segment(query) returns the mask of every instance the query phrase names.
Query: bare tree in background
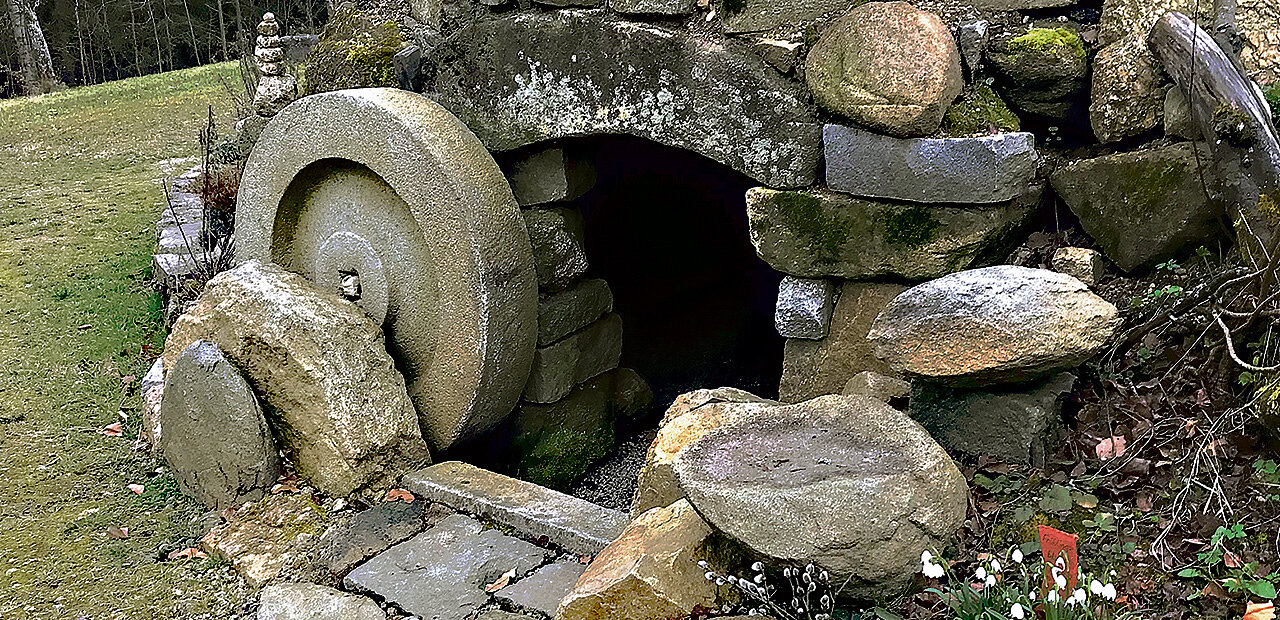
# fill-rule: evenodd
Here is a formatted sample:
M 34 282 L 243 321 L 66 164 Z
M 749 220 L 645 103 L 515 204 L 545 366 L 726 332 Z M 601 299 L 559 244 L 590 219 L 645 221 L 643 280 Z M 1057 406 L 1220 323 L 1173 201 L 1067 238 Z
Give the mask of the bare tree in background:
M 27 94 L 40 94 L 49 91 L 56 82 L 49 48 L 35 11 L 38 0 L 1 0 L 13 34 L 24 89 Z

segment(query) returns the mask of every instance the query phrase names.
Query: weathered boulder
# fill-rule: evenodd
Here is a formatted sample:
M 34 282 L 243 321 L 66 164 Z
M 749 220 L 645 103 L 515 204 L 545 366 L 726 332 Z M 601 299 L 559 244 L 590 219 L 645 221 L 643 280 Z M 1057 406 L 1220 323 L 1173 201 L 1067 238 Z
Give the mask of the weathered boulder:
M 523 540 L 503 534 L 495 529 L 486 529 L 476 520 L 460 514 L 447 517 L 436 526 L 366 562 L 347 575 L 343 583 L 345 589 L 374 595 L 418 617 L 442 620 L 466 620 L 490 599 L 484 588 L 508 571 L 514 571 L 516 579 L 523 578 L 550 558 L 550 552 Z
M 862 371 L 850 379 L 840 394 L 847 396 L 865 396 L 891 404 L 895 401 L 901 401 L 909 398 L 911 391 L 911 384 L 901 379 L 885 375 L 872 371 Z
M 1194 121 L 1190 104 L 1180 87 L 1174 86 L 1167 90 L 1163 105 L 1163 119 L 1165 130 L 1165 135 L 1169 137 L 1195 141 L 1202 139 L 1202 132 Z
M 1028 192 L 1034 183 L 1038 158 L 1033 134 L 1022 132 L 973 137 L 930 139 L 901 139 L 831 124 L 824 127 L 827 183 L 832 189 L 859 196 L 928 203 L 994 203 L 1014 199 Z
M 835 277 L 857 279 L 891 276 L 917 280 L 936 277 L 969 267 L 986 254 L 998 249 L 1029 218 L 1038 202 L 1040 191 L 1039 186 L 1019 198 L 994 205 L 921 205 L 860 198 L 819 190 L 799 192 L 754 188 L 746 193 L 750 236 L 758 255 L 774 269 L 794 276 L 806 278 Z
M 1095 56 L 1089 110 L 1089 120 L 1095 135 L 1103 144 L 1142 134 L 1159 126 L 1163 110 L 1162 94 L 1159 88 L 1159 75 L 1156 70 L 1154 59 L 1147 48 L 1145 36 L 1130 36 L 1101 49 Z
M 1197 23 L 1206 24 L 1214 24 L 1215 10 L 1213 3 L 1204 3 L 1193 0 L 1104 0 L 1099 26 L 1098 41 L 1100 45 L 1106 46 L 1135 35 L 1145 40 L 1151 28 L 1161 16 L 1173 10 L 1190 16 L 1198 6 L 1201 12 L 1197 17 Z
M 874 345 L 876 354 L 898 372 L 957 385 L 979 385 L 1024 381 L 1078 365 L 1103 349 L 1121 323 L 1116 307 L 1090 292 L 1083 283 L 1069 276 L 1045 270 L 1008 265 L 959 272 L 909 289 L 892 300 L 878 316 L 867 337 Z
M 718 548 L 714 531 L 684 499 L 669 506 L 648 511 L 629 524 L 619 537 L 596 557 L 561 604 L 555 616 L 556 620 L 645 620 L 686 617 L 696 605 L 717 609 L 718 594 L 716 585 L 704 579 L 698 560 L 717 561 L 727 553 Z
M 191 342 L 201 339 L 216 343 L 262 398 L 277 435 L 301 474 L 325 493 L 343 496 L 361 488 L 392 482 L 405 471 L 429 462 L 430 456 L 420 431 L 417 415 L 385 345 L 382 331 L 359 307 L 313 285 L 302 277 L 273 264 L 251 261 L 210 280 L 197 304 L 177 321 L 167 341 L 164 356 L 168 368 Z
M 623 326 L 621 316 L 611 313 L 585 329 L 545 347 L 541 347 L 536 350 L 524 396 L 527 401 L 538 403 L 553 403 L 566 396 L 578 384 L 618 367 L 621 354 Z
M 595 170 L 592 162 L 580 153 L 561 147 L 553 147 L 526 154 L 507 165 L 504 169 L 516 200 L 523 207 L 527 207 L 556 202 L 576 199 L 591 189 L 595 182 Z
M 831 572 L 832 583 L 848 583 L 845 594 L 885 596 L 906 588 L 914 576 L 922 550 L 945 547 L 963 525 L 968 503 L 967 484 L 953 461 L 925 430 L 905 414 L 875 399 L 855 396 L 825 396 L 807 402 L 763 410 L 721 426 L 692 443 L 675 460 L 675 473 L 691 504 L 716 528 L 755 553 L 782 564 L 815 564 Z
M 252 588 L 259 588 L 278 578 L 283 570 L 305 557 L 314 539 L 325 528 L 330 516 L 309 496 L 298 493 L 268 494 L 259 502 L 249 503 L 224 512 L 225 523 L 215 527 L 200 540 L 200 546 L 209 556 L 230 563 Z
M 539 298 L 538 311 L 538 346 L 547 346 L 592 324 L 613 309 L 613 295 L 608 283 L 602 279 L 587 279 L 562 292 L 543 295 Z
M 804 279 L 786 275 L 781 281 L 775 311 L 775 327 L 780 335 L 789 338 L 820 339 L 827 336 L 831 314 L 835 299 L 835 290 L 831 281 L 826 279 Z
M 917 9 L 906 2 L 869 2 L 851 10 L 831 24 L 807 55 L 805 77 L 816 102 L 824 108 L 874 130 L 901 137 L 929 135 L 938 129 L 947 108 L 960 93 L 963 86 L 959 52 L 947 24 L 935 14 Z
M 921 380 L 912 383 L 909 414 L 946 448 L 972 457 L 991 456 L 1007 462 L 1043 468 L 1050 447 L 1047 432 L 1061 425 L 1061 403 L 1074 386 L 1075 377 L 1068 373 L 1059 373 L 1046 380 L 1030 384 L 1006 385 L 977 390 L 956 388 Z
M 684 496 L 676 479 L 672 465 L 677 455 L 692 442 L 729 421 L 760 409 L 777 405 L 776 401 L 767 400 L 734 388 L 698 390 L 678 396 L 665 413 L 657 434 L 648 451 L 638 478 L 638 483 L 631 509 L 631 518 L 636 518 L 652 509 L 670 505 Z
M 527 210 L 523 212 L 532 247 L 539 288 L 546 291 L 560 291 L 570 286 L 584 274 L 589 266 L 582 238 L 578 230 L 578 217 L 576 213 L 567 209 L 548 209 L 544 210 Z
M 692 14 L 696 9 L 696 0 L 610 0 L 609 7 L 619 13 L 630 15 L 645 15 L 680 16 Z
M 1002 90 L 1007 100 L 1019 109 L 1049 117 L 1064 118 L 1071 107 L 1078 92 L 1084 88 L 1088 65 L 1088 58 L 1082 39 L 1072 29 L 1060 28 L 1033 28 L 1020 36 L 996 38 L 987 55 L 1001 80 Z
M 324 586 L 306 583 L 272 584 L 262 590 L 257 616 L 257 620 L 385 620 L 386 614 L 375 602 L 367 597 L 349 594 Z
M 281 462 L 273 437 L 251 388 L 213 343 L 198 339 L 181 352 L 169 373 L 160 408 L 159 424 L 165 431 L 160 438 L 160 448 L 183 491 L 215 511 L 262 498 L 264 489 L 274 484 L 281 472 Z
M 764 185 L 783 188 L 809 186 L 815 179 L 820 151 L 820 133 L 807 92 L 751 56 L 737 54 L 724 45 L 709 45 L 699 37 L 649 24 L 625 21 L 598 10 L 535 13 L 517 12 L 477 22 L 455 33 L 423 63 L 434 67 L 435 79 L 427 88 L 438 101 L 464 121 L 491 151 L 506 151 L 550 139 L 599 134 L 626 134 L 693 151 L 742 172 Z M 618 69 L 622 58 L 628 59 L 625 72 Z
M 783 372 L 779 387 L 780 399 L 785 402 L 799 402 L 823 395 L 840 393 L 850 377 L 867 369 L 886 374 L 893 372 L 875 356 L 867 335 L 876 318 L 885 306 L 907 287 L 897 284 L 861 282 L 847 282 L 842 285 L 832 317 L 830 333 L 826 338 L 816 341 L 789 339 L 784 346 Z
M 1099 282 L 1103 274 L 1104 268 L 1102 255 L 1098 251 L 1084 248 L 1072 247 L 1063 247 L 1056 250 L 1051 260 L 1053 270 L 1076 278 L 1088 286 L 1093 287 Z
M 1127 271 L 1167 258 L 1189 243 L 1202 242 L 1219 230 L 1217 219 L 1224 213 L 1225 203 L 1219 178 L 1208 165 L 1199 166 L 1193 149 L 1200 149 L 1199 162 L 1213 161 L 1207 145 L 1184 142 L 1138 152 L 1126 152 L 1075 162 L 1053 173 L 1050 178 L 1052 186 L 1079 219 L 1084 230 L 1094 238 L 1108 258 Z M 1206 185 L 1211 195 L 1205 196 Z

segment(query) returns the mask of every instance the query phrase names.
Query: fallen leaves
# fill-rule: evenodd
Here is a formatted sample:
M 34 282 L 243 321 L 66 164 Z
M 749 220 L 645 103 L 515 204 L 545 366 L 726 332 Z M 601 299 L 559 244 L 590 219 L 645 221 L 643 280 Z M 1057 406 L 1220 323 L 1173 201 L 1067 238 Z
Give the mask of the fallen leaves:
M 485 586 L 484 590 L 487 593 L 493 593 L 498 591 L 507 586 L 516 574 L 516 569 L 513 568 L 500 576 L 497 580 Z
M 135 494 L 142 495 L 145 491 L 145 486 L 141 484 L 135 484 L 137 483 L 127 485 L 128 490 L 129 490 Z
M 415 499 L 414 495 L 410 492 L 404 489 L 394 488 L 389 490 L 384 498 L 384 502 L 402 501 L 406 503 L 412 503 Z
M 123 434 L 121 422 L 115 422 L 100 429 L 100 433 L 108 437 L 119 437 Z
M 1247 603 L 1246 610 L 1242 620 L 1275 620 L 1276 618 L 1274 603 L 1269 602 L 1267 603 Z
M 129 529 L 126 527 L 119 527 L 111 526 L 106 529 L 107 537 L 114 540 L 128 539 L 129 535 Z
M 1096 445 L 1095 452 L 1099 459 L 1104 460 L 1108 460 L 1121 457 L 1125 454 L 1126 444 L 1126 439 L 1122 436 L 1116 436 L 1103 439 Z
M 172 551 L 168 554 L 167 558 L 171 560 L 178 559 L 204 559 L 208 557 L 204 552 L 194 547 Z

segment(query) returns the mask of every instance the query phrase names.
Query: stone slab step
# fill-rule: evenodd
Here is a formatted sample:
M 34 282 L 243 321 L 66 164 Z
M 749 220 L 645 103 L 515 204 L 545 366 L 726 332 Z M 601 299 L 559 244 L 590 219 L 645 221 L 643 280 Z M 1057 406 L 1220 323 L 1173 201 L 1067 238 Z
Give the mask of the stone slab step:
M 619 535 L 628 522 L 626 515 L 538 485 L 485 470 L 462 462 L 449 461 L 407 474 L 402 479 L 402 487 L 425 499 L 442 503 L 455 509 L 482 516 L 534 537 L 546 536 L 551 543 L 571 552 L 584 555 L 595 555 Z

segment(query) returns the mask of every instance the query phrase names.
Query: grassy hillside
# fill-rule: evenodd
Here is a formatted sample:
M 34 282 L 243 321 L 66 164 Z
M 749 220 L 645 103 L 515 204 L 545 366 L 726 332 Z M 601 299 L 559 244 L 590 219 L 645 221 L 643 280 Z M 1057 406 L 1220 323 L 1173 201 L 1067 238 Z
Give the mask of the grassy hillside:
M 162 207 L 159 179 L 191 164 L 172 160 L 196 155 L 199 131 L 211 104 L 225 128 L 230 107 L 223 80 L 236 81 L 234 64 L 223 64 L 69 90 L 35 98 L 0 101 L 0 618 L 108 618 L 233 617 L 244 598 L 243 586 L 223 567 L 206 560 L 164 560 L 170 550 L 187 547 L 208 527 L 200 506 L 180 496 L 161 462 L 132 447 L 141 403 L 135 388 L 163 340 L 159 304 L 148 283 L 154 224 Z M 128 415 L 125 437 L 106 437 L 99 429 L 121 418 Z M 128 528 L 128 538 L 115 538 L 108 534 L 108 528 Z M 125 488 L 134 483 L 146 486 L 141 496 Z

